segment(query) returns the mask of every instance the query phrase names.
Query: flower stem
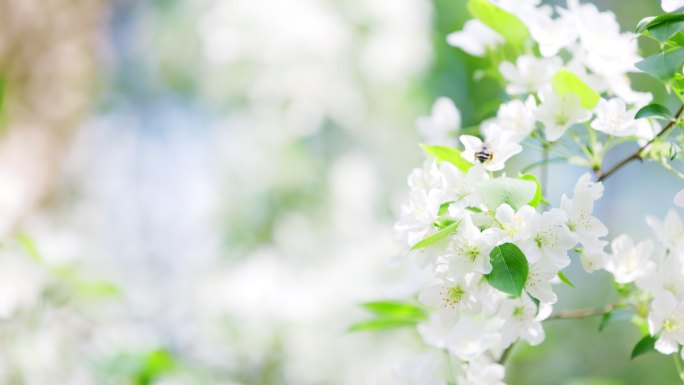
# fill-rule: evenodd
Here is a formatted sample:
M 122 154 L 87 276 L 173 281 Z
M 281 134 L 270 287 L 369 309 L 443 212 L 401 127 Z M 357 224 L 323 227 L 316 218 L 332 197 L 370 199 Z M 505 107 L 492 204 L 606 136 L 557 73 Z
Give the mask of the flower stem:
M 605 172 L 601 172 L 601 170 L 597 170 L 596 173 L 598 177 L 598 181 L 602 181 L 606 179 L 611 175 L 632 161 L 638 159 L 642 159 L 643 153 L 649 145 L 653 143 L 656 139 L 665 135 L 672 128 L 677 124 L 678 124 L 681 118 L 684 111 L 684 105 L 682 105 L 675 114 L 675 118 L 671 121 L 656 135 L 644 145 L 637 150 L 636 152 L 625 158 L 621 161 Z
M 684 369 L 682 368 L 682 364 L 680 355 L 677 351 L 673 356 L 674 361 L 677 372 L 680 379 L 684 382 Z

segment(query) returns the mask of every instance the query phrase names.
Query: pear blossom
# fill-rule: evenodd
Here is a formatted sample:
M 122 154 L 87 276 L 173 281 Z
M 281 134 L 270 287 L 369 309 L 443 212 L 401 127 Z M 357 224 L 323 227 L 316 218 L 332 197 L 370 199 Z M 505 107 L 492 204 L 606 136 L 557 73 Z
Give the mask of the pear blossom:
M 651 216 L 646 216 L 646 222 L 651 228 L 657 239 L 667 248 L 673 250 L 684 250 L 684 224 L 675 210 L 669 210 L 663 221 Z
M 497 171 L 501 170 L 505 167 L 505 163 L 508 159 L 522 151 L 522 147 L 513 141 L 506 135 L 504 135 L 500 127 L 490 124 L 485 132 L 485 142 L 476 136 L 466 135 L 462 135 L 458 138 L 465 147 L 461 155 L 466 160 L 474 164 L 482 164 L 487 171 Z
M 577 0 L 567 0 L 567 9 L 558 8 L 561 17 L 569 20 L 578 32 L 579 36 L 579 44 L 572 47 L 573 56 L 581 58 L 585 66 L 593 72 L 601 76 L 611 77 L 635 71 L 634 63 L 641 59 L 637 54 L 637 42 L 632 33 L 620 33 L 620 27 L 613 12 L 601 12 L 594 4 L 586 3 L 581 3 Z
M 440 206 L 444 201 L 445 192 L 442 190 L 433 190 L 427 191 L 419 189 L 411 189 L 408 200 L 402 205 L 400 218 L 394 228 L 398 238 L 404 239 L 409 247 L 414 245 L 426 237 L 433 229 L 433 224 L 437 220 Z
M 660 132 L 660 127 L 652 121 L 648 119 L 637 119 L 636 122 L 636 126 L 635 135 L 637 138 L 637 142 L 641 148 L 645 146 Z M 652 146 L 649 144 L 646 150 L 647 150 Z
M 676 11 L 680 8 L 684 7 L 684 0 L 662 0 L 661 3 L 662 10 L 669 13 Z
M 473 360 L 490 350 L 500 345 L 501 339 L 500 329 L 503 321 L 499 318 L 484 317 L 480 316 L 475 317 L 464 315 L 456 324 L 451 327 L 445 327 L 437 315 L 432 314 L 428 320 L 423 322 L 419 323 L 417 329 L 423 340 L 429 345 L 439 349 L 447 349 L 450 353 L 459 358 L 465 360 Z
M 505 369 L 503 365 L 487 361 L 484 357 L 480 357 L 471 361 L 466 365 L 464 374 L 458 378 L 458 385 L 506 385 L 503 381 L 505 376 Z
M 438 164 L 434 158 L 428 158 L 423 164 L 422 168 L 416 168 L 412 170 L 407 179 L 408 186 L 412 189 L 419 189 L 427 191 L 435 189 L 445 190 L 446 184 L 444 173 L 443 174 L 444 169 L 441 164 Z
M 544 133 L 547 140 L 552 141 L 558 140 L 567 130 L 571 125 L 589 120 L 592 116 L 591 112 L 581 107 L 579 97 L 573 93 L 567 93 L 560 96 L 550 85 L 542 88 L 539 93 L 541 103 L 536 111 L 536 119 L 544 124 Z
M 481 231 L 474 225 L 470 216 L 467 214 L 459 226 L 457 235 L 452 240 L 447 248 L 447 256 L 449 260 L 450 271 L 452 275 L 462 275 L 473 272 L 484 274 L 488 274 L 492 271 L 492 267 L 489 254 L 499 239 L 491 229 Z
M 529 96 L 525 101 L 515 99 L 501 105 L 497 111 L 496 124 L 506 132 L 511 140 L 518 143 L 525 139 L 535 129 L 536 120 L 535 118 L 536 102 L 533 96 Z
M 492 349 L 501 343 L 501 336 L 500 332 L 503 321 L 499 318 L 493 318 L 485 319 L 479 318 L 463 317 L 453 328 L 451 332 L 447 335 L 445 340 L 447 349 L 449 353 L 463 360 L 470 361 L 479 357 L 484 353 Z
M 449 145 L 453 146 L 457 141 L 449 135 L 454 135 L 461 126 L 461 116 L 460 112 L 451 99 L 445 97 L 441 97 L 436 99 L 432 107 L 432 114 L 429 116 L 422 116 L 417 119 L 418 130 L 425 139 L 425 143 L 433 145 Z
M 605 269 L 613 274 L 616 282 L 623 284 L 632 282 L 645 275 L 651 270 L 655 269 L 655 264 L 650 258 L 654 248 L 653 242 L 650 240 L 643 241 L 637 244 L 628 236 L 624 234 L 614 239 L 611 243 L 611 253 L 605 265 Z
M 471 273 L 463 276 L 457 276 L 452 279 L 444 279 L 442 283 L 431 286 L 423 290 L 419 295 L 419 301 L 424 304 L 438 309 L 439 316 L 443 324 L 448 327 L 454 325 L 459 319 L 462 308 L 469 312 L 475 314 L 481 311 L 482 306 L 479 299 L 479 291 L 478 286 L 481 275 Z
M 559 270 L 558 268 L 548 261 L 541 260 L 529 265 L 528 278 L 525 284 L 525 289 L 527 293 L 538 300 L 542 303 L 551 304 L 555 303 L 558 299 L 557 295 L 553 292 L 552 281 L 556 276 Z
M 548 262 L 561 269 L 567 266 L 571 262 L 567 253 L 569 248 L 576 244 L 576 241 L 565 226 L 567 219 L 567 215 L 564 211 L 554 208 L 542 214 L 534 216 L 529 218 L 530 233 L 531 235 L 530 239 L 523 244 L 521 248 L 530 263 L 535 263 L 541 260 Z
M 565 194 L 561 198 L 561 209 L 567 213 L 568 219 L 566 223 L 567 227 L 577 240 L 585 246 L 594 249 L 601 248 L 601 242 L 600 238 L 607 235 L 608 230 L 602 222 L 592 215 L 594 202 L 602 196 L 604 186 L 600 183 L 592 183 L 590 173 L 585 173 L 579 179 L 574 190 L 574 196 L 570 200 Z
M 684 344 L 684 304 L 677 302 L 672 294 L 666 294 L 655 298 L 651 304 L 651 310 L 648 317 L 649 333 L 654 336 L 659 334 L 659 337 L 655 344 L 655 349 L 664 354 L 671 354 L 679 351 L 679 345 Z
M 487 51 L 495 48 L 506 41 L 500 35 L 480 21 L 476 19 L 472 19 L 467 21 L 461 31 L 453 32 L 447 36 L 447 41 L 449 45 L 460 48 L 471 55 L 481 57 L 485 55 Z
M 657 269 L 649 269 L 647 273 L 636 279 L 636 283 L 638 287 L 654 296 L 656 298 L 666 295 L 672 295 L 676 300 L 680 302 L 684 300 L 684 280 L 681 278 L 684 277 L 684 266 L 679 256 L 675 254 L 668 255 L 658 264 Z
M 637 130 L 637 126 L 635 120 L 635 116 L 638 110 L 635 108 L 628 109 L 625 101 L 619 98 L 613 98 L 609 100 L 600 99 L 595 109 L 596 115 L 596 119 L 591 123 L 591 127 L 597 130 L 610 135 L 621 137 L 635 134 Z
M 557 54 L 562 49 L 570 45 L 578 39 L 579 34 L 572 21 L 566 17 L 553 18 L 547 15 L 537 13 L 536 17 L 528 25 L 531 37 L 538 43 L 540 52 L 543 57 L 551 57 Z
M 449 206 L 449 210 L 455 218 L 459 216 L 453 213 L 460 211 L 467 206 L 477 206 L 479 203 L 479 196 L 477 190 L 477 183 L 488 178 L 488 176 L 484 169 L 480 167 L 471 167 L 465 174 L 452 164 L 448 162 L 441 162 L 440 169 L 446 193 L 446 200 L 451 202 Z
M 537 307 L 528 296 L 521 296 L 520 298 L 512 299 L 507 299 L 501 302 L 498 314 L 504 321 L 501 331 L 502 335 L 502 345 L 507 346 L 519 339 L 523 339 L 531 345 L 538 345 L 544 340 L 545 336 L 540 320 L 537 317 Z
M 498 221 L 500 228 L 494 230 L 500 230 L 502 238 L 507 241 L 517 241 L 525 239 L 529 237 L 528 230 L 528 219 L 537 215 L 539 215 L 533 207 L 526 205 L 520 208 L 516 211 L 509 205 L 504 203 L 496 209 L 495 218 Z
M 499 69 L 502 75 L 509 84 L 506 87 L 506 92 L 511 95 L 529 94 L 538 92 L 544 86 L 550 83 L 551 79 L 556 72 L 561 69 L 563 62 L 559 57 L 545 58 L 540 59 L 529 55 L 521 55 L 516 61 L 515 65 L 509 62 L 504 62 L 500 64 Z
M 590 249 L 583 249 L 580 254 L 580 261 L 582 265 L 586 272 L 590 273 L 604 268 L 607 260 L 609 256 L 603 249 L 607 243 L 606 241 L 602 241 L 598 248 Z

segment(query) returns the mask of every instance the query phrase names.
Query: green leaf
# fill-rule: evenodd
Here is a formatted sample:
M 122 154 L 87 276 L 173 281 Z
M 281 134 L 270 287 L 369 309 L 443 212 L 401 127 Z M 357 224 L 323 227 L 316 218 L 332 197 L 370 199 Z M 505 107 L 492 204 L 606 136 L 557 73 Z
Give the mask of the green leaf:
M 652 103 L 643 107 L 636 113 L 635 118 L 636 119 L 654 117 L 668 119 L 668 120 L 672 119 L 672 114 L 669 109 L 659 104 Z
M 552 79 L 552 84 L 555 91 L 561 96 L 572 93 L 578 96 L 582 107 L 586 109 L 593 109 L 600 99 L 600 95 L 590 87 L 576 75 L 566 68 L 563 68 L 554 75 Z
M 635 30 L 635 33 L 639 34 L 643 33 L 646 29 L 647 25 L 653 20 L 656 18 L 653 16 L 649 16 L 639 21 Z
M 537 207 L 541 202 L 542 198 L 542 190 L 541 185 L 539 181 L 535 175 L 531 174 L 525 174 L 521 176 L 520 175 L 519 179 L 530 181 L 535 183 L 536 185 L 536 191 L 534 196 L 530 202 L 527 204 L 533 207 Z
M 684 91 L 684 74 L 683 76 L 681 72 L 676 72 L 672 80 L 669 84 L 672 88 L 674 90 L 677 92 L 681 92 L 680 93 Z
M 467 172 L 472 165 L 471 163 L 461 157 L 461 153 L 460 151 L 450 147 L 421 144 L 421 148 L 430 156 L 434 156 L 439 163 L 445 161 L 453 164 L 463 172 Z
M 508 204 L 515 210 L 533 201 L 537 195 L 537 185 L 532 181 L 513 178 L 501 177 L 482 181 L 477 184 L 477 188 L 484 203 L 491 209 L 495 209 L 504 203 Z
M 492 286 L 501 291 L 516 297 L 520 296 L 528 277 L 528 263 L 526 258 L 522 251 L 514 244 L 510 243 L 505 243 L 495 247 L 490 253 L 490 258 L 493 269 L 490 274 L 485 275 L 487 280 Z
M 377 319 L 375 320 L 365 321 L 353 324 L 348 329 L 348 331 L 380 330 L 394 328 L 411 326 L 415 326 L 418 322 L 418 320 L 402 319 Z
M 41 261 L 42 259 L 41 255 L 32 238 L 23 233 L 18 235 L 17 239 L 19 243 L 27 253 L 29 257 L 31 257 L 35 261 Z
M 441 216 L 447 213 L 448 213 L 449 205 L 455 201 L 449 201 L 440 205 L 439 209 L 438 210 L 438 216 Z
M 645 26 L 645 30 L 647 30 L 650 35 L 662 43 L 666 41 L 675 34 L 684 29 L 684 14 L 664 14 L 656 17 L 649 21 Z
M 648 352 L 655 351 L 655 346 L 656 338 L 649 335 L 644 336 L 634 347 L 631 353 L 631 359 L 633 359 Z
M 606 328 L 609 324 L 620 321 L 630 320 L 634 315 L 632 311 L 625 309 L 618 309 L 604 314 L 601 318 L 598 331 L 601 331 Z
M 562 271 L 559 271 L 558 274 L 557 274 L 560 280 L 567 285 L 572 288 L 576 288 L 575 286 L 567 277 Z
M 672 78 L 681 66 L 684 61 L 684 47 L 679 47 L 662 52 L 648 57 L 643 60 L 636 63 L 635 66 L 648 74 L 661 80 L 666 81 Z
M 361 307 L 382 318 L 404 319 L 419 320 L 427 319 L 427 314 L 423 308 L 412 304 L 396 301 L 375 301 L 361 304 Z
M 144 358 L 144 365 L 141 371 L 138 375 L 138 382 L 141 384 L 152 384 L 154 380 L 167 373 L 173 370 L 176 364 L 171 354 L 167 350 L 159 349 L 151 352 Z
M 526 42 L 530 37 L 529 31 L 523 22 L 517 17 L 486 0 L 468 0 L 468 9 L 473 16 L 502 36 L 506 42 L 515 47 L 522 48 Z
M 427 237 L 421 241 L 415 244 L 410 250 L 414 250 L 432 245 L 438 242 L 443 239 L 456 230 L 460 222 L 461 221 L 457 221 L 443 228 L 437 232 Z

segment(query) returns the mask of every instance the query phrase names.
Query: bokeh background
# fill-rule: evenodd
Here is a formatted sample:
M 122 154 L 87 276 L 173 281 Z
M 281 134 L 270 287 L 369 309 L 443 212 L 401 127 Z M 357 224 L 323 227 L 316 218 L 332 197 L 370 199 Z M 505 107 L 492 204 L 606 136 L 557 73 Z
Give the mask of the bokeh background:
M 263 0 L 0 0 L 0 384 L 312 385 L 383 384 L 394 365 L 425 350 L 409 329 L 372 334 L 346 332 L 347 327 L 364 316 L 355 304 L 374 299 L 403 298 L 414 293 L 410 264 L 398 263 L 390 229 L 404 195 L 407 172 L 422 163 L 415 117 L 427 114 L 435 97 L 450 96 L 463 113 L 463 126 L 472 126 L 493 113 L 491 101 L 501 97 L 500 88 L 472 76 L 485 64 L 446 44 L 445 37 L 469 19 L 464 0 Z M 610 385 L 677 384 L 671 358 L 651 353 L 630 362 L 628 353 L 640 336 L 632 324 L 619 322 L 598 334 L 596 319 L 548 323 L 546 342 L 538 348 L 518 347 L 508 367 L 510 385 Z M 634 163 L 606 182 L 606 194 L 596 210 L 614 235 L 627 231 L 639 239 L 650 235 L 644 215 L 664 216 L 682 182 L 655 165 Z M 576 263 L 567 274 L 578 288 L 558 287 L 561 309 L 609 303 L 613 290 L 605 274 L 586 274 Z M 624 30 L 631 30 L 642 17 L 661 13 L 657 0 L 625 1 L 595 1 L 599 8 L 615 10 Z M 575 167 L 552 165 L 547 195 L 555 205 L 583 170 Z M 636 89 L 651 90 L 662 103 L 676 104 L 646 76 L 634 75 Z M 534 154 L 518 159 L 513 168 L 535 160 Z M 619 148 L 608 163 L 631 150 Z

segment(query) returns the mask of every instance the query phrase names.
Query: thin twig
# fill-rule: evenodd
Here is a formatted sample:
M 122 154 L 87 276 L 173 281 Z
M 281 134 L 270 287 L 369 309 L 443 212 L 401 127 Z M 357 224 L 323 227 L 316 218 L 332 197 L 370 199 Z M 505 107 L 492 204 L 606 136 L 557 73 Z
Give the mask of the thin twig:
M 643 152 L 645 151 L 647 147 L 653 143 L 656 139 L 664 135 L 673 127 L 678 123 L 684 110 L 684 105 L 682 105 L 675 114 L 675 118 L 671 121 L 656 135 L 644 145 L 641 147 L 634 153 L 627 157 L 605 172 L 602 172 L 599 170 L 596 171 L 598 177 L 598 181 L 603 181 L 618 170 L 633 160 L 642 159 Z

